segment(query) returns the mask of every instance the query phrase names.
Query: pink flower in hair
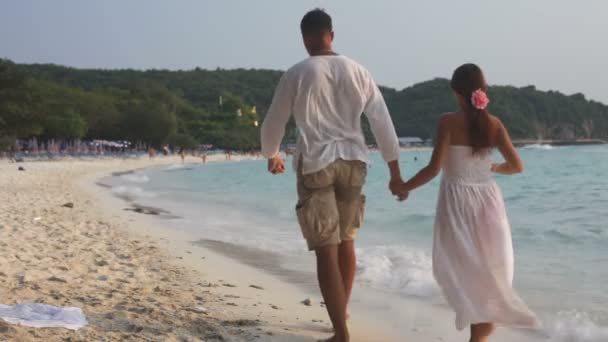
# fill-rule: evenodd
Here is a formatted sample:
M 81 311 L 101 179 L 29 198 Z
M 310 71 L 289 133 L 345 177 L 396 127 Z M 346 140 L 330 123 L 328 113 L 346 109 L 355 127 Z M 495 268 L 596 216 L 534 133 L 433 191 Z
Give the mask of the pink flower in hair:
M 472 93 L 471 100 L 473 107 L 479 110 L 483 110 L 486 109 L 490 101 L 486 93 L 482 89 L 478 89 Z

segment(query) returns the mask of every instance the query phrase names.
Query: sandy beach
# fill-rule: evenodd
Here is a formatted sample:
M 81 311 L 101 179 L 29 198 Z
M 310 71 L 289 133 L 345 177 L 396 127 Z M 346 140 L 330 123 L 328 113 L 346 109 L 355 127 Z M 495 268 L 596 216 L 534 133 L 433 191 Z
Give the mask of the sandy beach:
M 17 164 L 0 161 L 0 296 L 2 304 L 10 305 L 29 302 L 78 307 L 83 310 L 90 324 L 77 331 L 55 328 L 31 328 L 0 322 L 0 339 L 6 341 L 263 341 L 313 341 L 331 336 L 330 325 L 319 295 L 313 295 L 268 273 L 236 261 L 212 246 L 197 243 L 179 232 L 171 231 L 152 223 L 148 215 L 126 210 L 127 205 L 96 184 L 99 179 L 114 173 L 157 165 L 180 163 L 178 158 L 166 157 L 157 159 L 38 162 Z M 371 320 L 356 318 L 351 321 L 354 341 L 390 341 L 394 339 L 381 335 L 382 325 Z M 301 302 L 309 298 L 310 306 Z

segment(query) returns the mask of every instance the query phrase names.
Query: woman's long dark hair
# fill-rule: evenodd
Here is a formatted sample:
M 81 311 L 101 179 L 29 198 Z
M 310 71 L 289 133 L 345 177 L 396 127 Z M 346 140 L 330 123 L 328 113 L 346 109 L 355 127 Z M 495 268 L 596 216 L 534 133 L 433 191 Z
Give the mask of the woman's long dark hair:
M 452 77 L 451 84 L 452 89 L 464 98 L 464 111 L 466 115 L 469 126 L 469 138 L 474 154 L 484 153 L 490 149 L 492 145 L 490 131 L 490 115 L 487 109 L 476 109 L 472 102 L 472 96 L 475 91 L 480 89 L 487 92 L 487 85 L 482 71 L 476 64 L 464 64 L 455 70 Z

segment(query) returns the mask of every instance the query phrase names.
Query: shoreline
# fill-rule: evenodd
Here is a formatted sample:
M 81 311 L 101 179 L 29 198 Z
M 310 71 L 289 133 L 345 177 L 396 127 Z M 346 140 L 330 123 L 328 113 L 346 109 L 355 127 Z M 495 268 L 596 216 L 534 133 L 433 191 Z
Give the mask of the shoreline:
M 210 291 L 220 296 L 220 301 L 210 307 L 233 319 L 259 322 L 253 332 L 256 341 L 317 341 L 331 336 L 331 325 L 319 294 L 311 288 L 299 286 L 296 282 L 286 280 L 290 275 L 300 280 L 315 275 L 296 271 L 284 273 L 285 269 L 280 267 L 278 262 L 272 263 L 272 258 L 278 258 L 277 254 L 259 250 L 249 250 L 245 247 L 207 240 L 193 240 L 193 235 L 164 227 L 156 215 L 146 215 L 121 209 L 125 204 L 138 205 L 111 194 L 108 189 L 99 187 L 96 182 L 115 173 L 91 175 L 81 180 L 80 184 L 83 189 L 96 197 L 105 211 L 128 221 L 128 229 L 139 235 L 144 235 L 161 242 L 178 264 L 201 274 L 211 287 Z M 373 324 L 365 323 L 367 320 L 355 320 L 351 328 L 351 334 L 358 341 L 373 341 L 380 337 L 382 341 L 398 341 L 395 337 L 386 336 L 381 328 Z M 311 299 L 312 306 L 301 304 L 304 299 Z M 316 278 L 313 278 L 314 287 L 316 291 Z M 221 159 L 214 162 L 230 162 Z M 255 263 L 268 263 L 266 266 Z
M 139 227 L 130 227 L 139 233 L 149 235 L 164 242 L 166 248 L 177 252 L 171 253 L 183 264 L 204 274 L 206 278 L 215 278 L 243 288 L 241 278 L 255 279 L 253 286 L 262 286 L 268 293 L 253 292 L 273 310 L 260 310 L 260 303 L 236 300 L 227 304 L 235 304 L 242 308 L 231 313 L 258 317 L 263 320 L 262 326 L 270 329 L 272 335 L 263 341 L 315 341 L 330 337 L 330 324 L 319 292 L 314 272 L 285 268 L 278 260 L 281 254 L 246 246 L 201 238 L 200 234 L 177 230 L 179 225 L 164 224 L 162 218 L 157 215 L 144 215 L 130 211 Z M 449 308 L 434 302 L 430 303 L 422 298 L 408 297 L 378 289 L 369 288 L 356 283 L 351 308 L 352 318 L 349 322 L 353 341 L 445 341 L 455 339 L 466 340 L 468 332 L 455 330 L 453 323 L 453 314 Z M 116 197 L 104 188 L 105 205 L 112 212 L 120 211 L 120 203 L 136 204 Z M 518 332 L 502 330 L 495 338 L 497 342 L 506 342 L 522 336 Z M 230 298 L 241 296 L 242 290 L 228 286 L 232 291 L 225 292 L 219 280 L 217 291 Z M 198 256 L 205 258 L 214 268 L 204 268 Z M 313 307 L 304 306 L 301 301 L 308 298 L 312 300 Z M 247 290 L 241 299 L 248 295 Z
M 0 185 L 8 190 L 0 194 L 0 233 L 4 235 L 0 241 L 0 293 L 5 304 L 33 301 L 49 304 L 82 307 L 90 325 L 76 332 L 59 329 L 36 329 L 0 323 L 0 339 L 11 341 L 62 341 L 68 339 L 121 341 L 127 339 L 158 341 L 314 341 L 331 336 L 330 324 L 313 274 L 295 271 L 291 274 L 272 261 L 271 251 L 247 251 L 245 247 L 204 240 L 203 232 L 197 236 L 163 225 L 158 216 L 125 210 L 133 202 L 126 202 L 98 184 L 101 179 L 117 173 L 181 163 L 180 157 L 164 157 L 151 161 L 146 158 L 135 160 L 58 161 L 15 164 L 0 162 Z M 467 333 L 454 331 L 452 313 L 432 303 L 356 286 L 351 311 L 353 318 L 349 323 L 354 341 L 432 341 L 465 340 Z M 501 329 L 496 341 L 509 341 L 520 336 Z M 66 201 L 75 204 L 72 209 L 61 207 Z M 300 303 L 307 298 L 312 299 L 311 307 Z M 16 171 L 20 165 L 25 167 L 25 172 Z M 52 276 L 63 282 L 51 281 Z

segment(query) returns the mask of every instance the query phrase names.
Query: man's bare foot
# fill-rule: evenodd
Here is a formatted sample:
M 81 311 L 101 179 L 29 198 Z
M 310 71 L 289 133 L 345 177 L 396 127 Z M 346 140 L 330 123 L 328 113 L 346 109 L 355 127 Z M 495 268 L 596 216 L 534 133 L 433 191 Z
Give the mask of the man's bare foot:
M 350 341 L 350 337 L 348 335 L 345 337 L 339 338 L 339 337 L 335 335 L 325 340 L 317 340 L 317 342 L 346 342 Z

